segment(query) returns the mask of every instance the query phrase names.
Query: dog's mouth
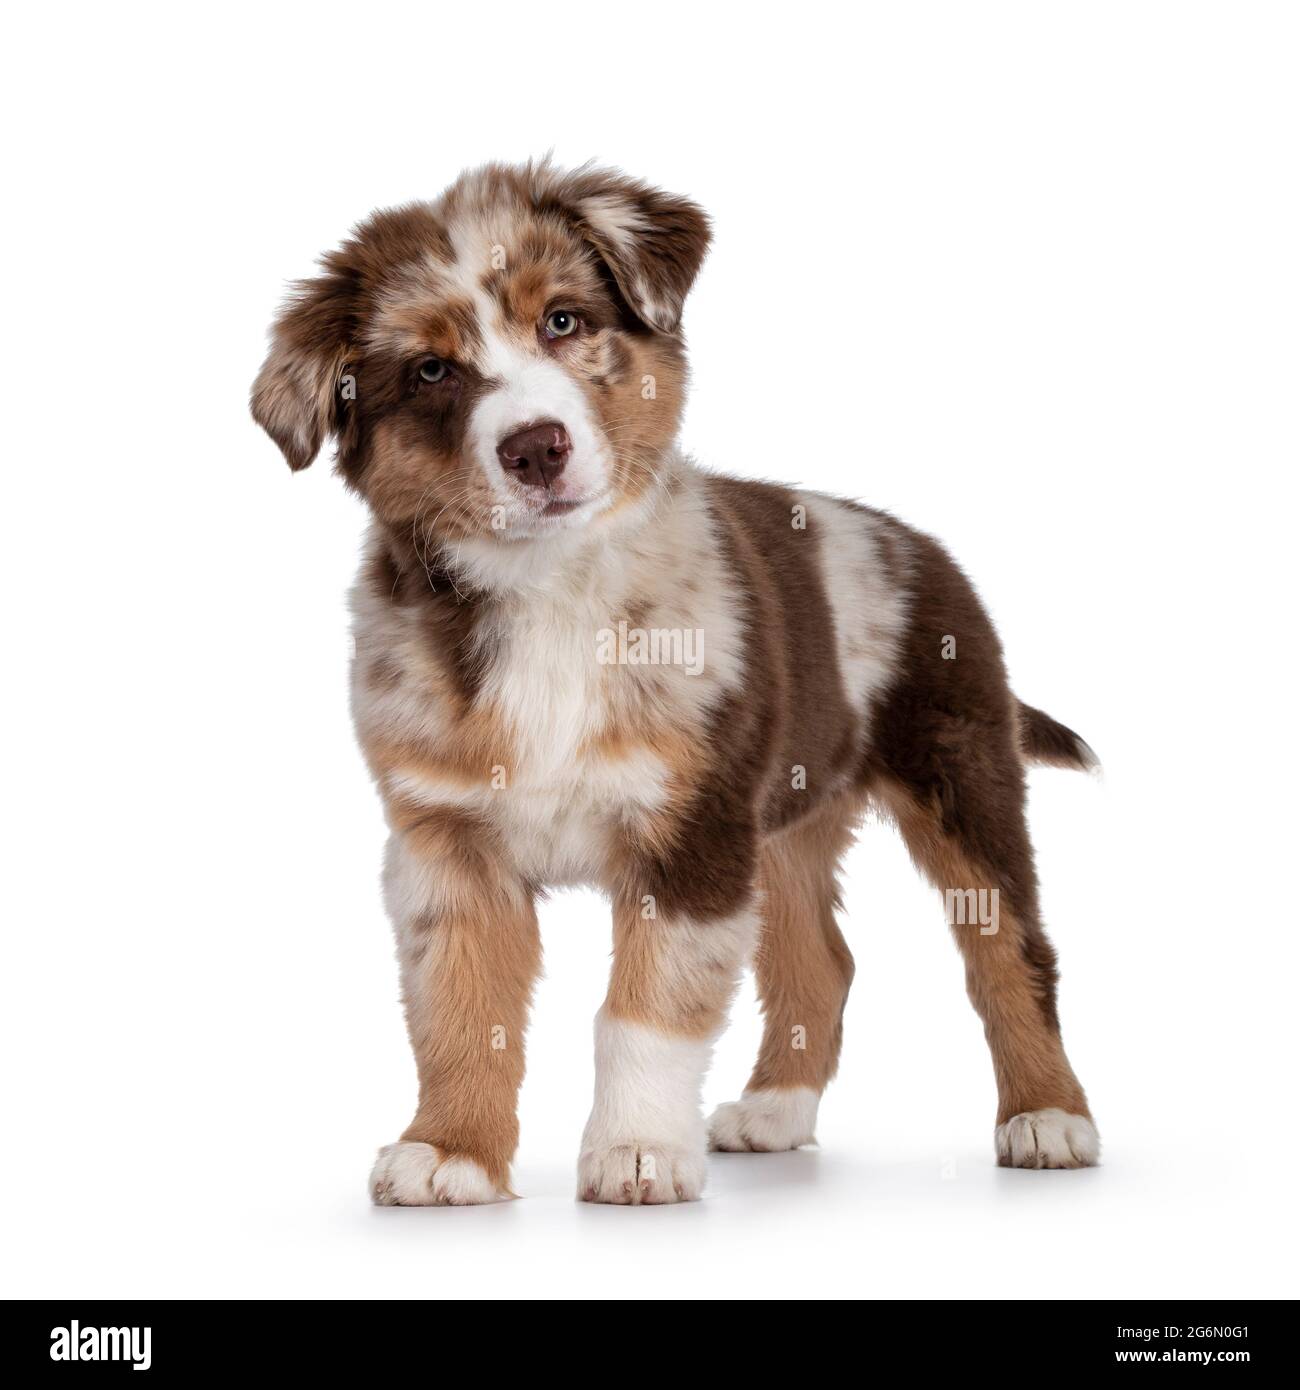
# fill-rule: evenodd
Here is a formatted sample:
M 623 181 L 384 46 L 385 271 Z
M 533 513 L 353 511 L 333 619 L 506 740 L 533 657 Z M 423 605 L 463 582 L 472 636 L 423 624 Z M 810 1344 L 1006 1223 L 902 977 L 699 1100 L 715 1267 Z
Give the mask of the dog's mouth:
M 543 504 L 530 509 L 532 521 L 557 522 L 580 513 L 591 513 L 599 508 L 607 497 L 607 492 L 599 491 L 577 497 L 549 495 L 544 499 L 538 499 Z
M 544 495 L 527 498 L 525 513 L 517 518 L 510 530 L 516 536 L 540 535 L 559 530 L 580 529 L 607 506 L 610 496 L 609 489 L 601 489 L 575 496 L 554 494 L 548 489 Z

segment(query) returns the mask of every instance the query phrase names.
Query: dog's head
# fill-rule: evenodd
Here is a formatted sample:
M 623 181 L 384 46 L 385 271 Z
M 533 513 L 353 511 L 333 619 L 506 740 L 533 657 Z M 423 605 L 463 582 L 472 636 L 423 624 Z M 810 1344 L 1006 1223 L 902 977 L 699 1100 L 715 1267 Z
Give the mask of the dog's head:
M 515 168 L 492 165 L 464 176 L 437 201 L 376 213 L 339 249 L 324 256 L 321 276 L 299 284 L 274 325 L 270 352 L 252 390 L 252 411 L 296 470 L 310 464 L 328 435 L 337 442 L 339 470 L 383 522 L 426 546 L 475 537 L 504 543 L 587 525 L 647 491 L 678 428 L 686 374 L 679 316 L 710 239 L 707 220 L 696 205 L 616 174 L 588 168 L 565 174 L 545 163 Z

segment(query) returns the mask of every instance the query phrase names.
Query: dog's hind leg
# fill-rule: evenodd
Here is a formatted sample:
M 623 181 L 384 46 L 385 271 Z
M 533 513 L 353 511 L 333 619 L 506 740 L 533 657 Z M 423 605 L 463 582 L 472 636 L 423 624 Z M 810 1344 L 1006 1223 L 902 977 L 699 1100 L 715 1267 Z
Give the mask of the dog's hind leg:
M 759 1057 L 742 1098 L 719 1107 L 709 1121 L 711 1148 L 729 1151 L 786 1151 L 812 1141 L 820 1096 L 836 1072 L 841 1044 L 843 1010 L 854 971 L 853 959 L 834 918 L 839 902 L 836 880 L 837 863 L 851 839 L 859 807 L 847 800 L 834 802 L 793 827 L 770 837 L 761 851 L 762 914 L 754 966 L 765 1022 Z
M 1096 1163 L 1099 1145 L 1085 1097 L 1062 1046 L 1056 1007 L 1057 960 L 1039 920 L 1036 872 L 1025 817 L 1024 755 L 1083 766 L 1091 756 L 1077 736 L 1016 700 L 1009 688 L 999 640 L 969 581 L 935 541 L 900 529 L 900 547 L 908 557 L 909 622 L 893 684 L 873 705 L 866 781 L 871 795 L 896 819 L 914 860 L 945 897 L 955 936 L 965 959 L 968 993 L 984 1024 L 999 1091 L 995 1143 L 999 1163 L 1021 1167 L 1079 1167 Z
M 962 756 L 960 740 L 947 741 L 939 780 L 931 787 L 882 778 L 874 790 L 882 805 L 893 814 L 916 863 L 944 895 L 950 923 L 965 960 L 968 993 L 983 1021 L 999 1092 L 994 1148 L 1001 1166 L 1072 1169 L 1096 1163 L 1100 1145 L 1083 1090 L 1066 1058 L 1056 1010 L 1057 957 L 1040 924 L 1032 850 L 1024 818 L 1022 778 L 1009 727 L 985 729 L 977 754 Z

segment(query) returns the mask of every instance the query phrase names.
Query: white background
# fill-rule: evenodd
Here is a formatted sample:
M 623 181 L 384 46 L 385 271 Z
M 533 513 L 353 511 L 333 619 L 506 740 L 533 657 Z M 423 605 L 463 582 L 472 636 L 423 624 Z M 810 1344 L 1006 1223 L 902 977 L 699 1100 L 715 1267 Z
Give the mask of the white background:
M 30 6 L 6 19 L 3 590 L 6 614 L 0 1287 L 8 1295 L 1017 1297 L 1296 1295 L 1294 487 L 1300 283 L 1295 10 L 1266 4 L 518 5 Z M 846 930 L 858 960 L 842 1073 L 824 1103 L 819 1151 L 715 1159 L 707 1199 L 690 1207 L 628 1210 L 575 1204 L 572 1170 L 591 1085 L 590 1028 L 608 965 L 607 913 L 594 895 L 558 894 L 542 913 L 548 966 L 535 1009 L 514 1204 L 468 1210 L 371 1210 L 364 1186 L 372 1155 L 407 1123 L 415 1093 L 376 878 L 384 830 L 347 721 L 345 596 L 364 518 L 326 463 L 292 477 L 245 407 L 282 287 L 374 207 L 434 195 L 468 163 L 546 152 L 568 164 L 594 156 L 696 198 L 714 215 L 717 240 L 687 311 L 695 381 L 683 439 L 709 466 L 857 495 L 943 537 L 977 582 L 1002 632 L 1017 693 L 1081 730 L 1105 759 L 1105 779 L 1036 770 L 1031 805 L 1049 927 L 1062 955 L 1065 1040 L 1101 1124 L 1105 1165 L 1080 1173 L 1002 1172 L 992 1164 L 992 1069 L 937 902 L 886 828 L 869 826 L 849 863 Z M 738 1094 L 758 1041 L 748 982 L 706 1090 L 709 1104 Z

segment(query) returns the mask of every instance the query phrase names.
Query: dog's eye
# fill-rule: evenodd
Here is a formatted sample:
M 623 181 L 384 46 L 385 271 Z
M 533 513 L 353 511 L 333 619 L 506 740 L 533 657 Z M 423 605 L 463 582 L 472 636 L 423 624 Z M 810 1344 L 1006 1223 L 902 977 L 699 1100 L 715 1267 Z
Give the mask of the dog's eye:
M 419 375 L 421 380 L 428 383 L 435 383 L 444 379 L 448 372 L 447 364 L 441 359 L 431 357 L 426 359 L 420 364 Z
M 578 318 L 574 313 L 564 310 L 556 310 L 548 316 L 545 325 L 545 330 L 548 337 L 553 339 L 568 336 L 574 333 L 578 326 Z

